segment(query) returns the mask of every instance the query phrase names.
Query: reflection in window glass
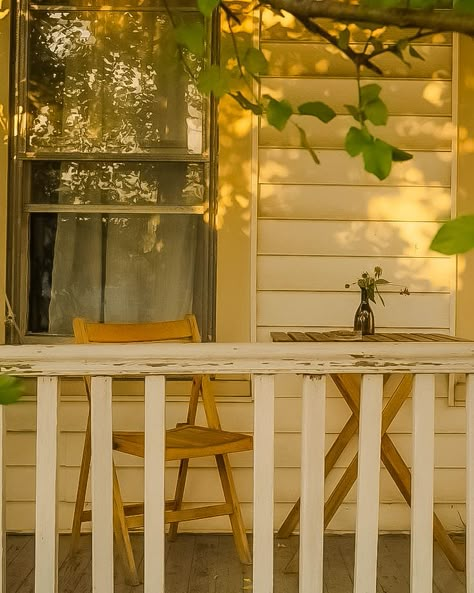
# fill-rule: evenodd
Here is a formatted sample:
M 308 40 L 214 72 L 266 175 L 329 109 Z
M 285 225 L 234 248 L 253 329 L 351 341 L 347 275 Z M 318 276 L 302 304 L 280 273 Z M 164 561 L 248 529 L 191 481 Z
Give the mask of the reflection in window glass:
M 165 147 L 183 153 L 201 153 L 203 149 L 203 100 L 190 76 L 179 61 L 169 18 L 165 12 L 88 12 L 82 11 L 74 12 L 34 11 L 31 26 L 31 54 L 28 89 L 30 115 L 28 137 L 28 150 L 36 152 L 73 152 L 88 153 L 102 151 L 113 153 L 145 153 Z M 187 13 L 179 18 L 196 20 L 196 13 Z M 198 74 L 201 64 L 194 58 L 193 72 Z
M 206 196 L 205 167 L 200 163 L 172 162 L 151 163 L 143 162 L 106 162 L 56 161 L 32 163 L 31 186 L 31 203 L 84 205 L 91 204 L 124 205 L 193 205 L 202 203 Z

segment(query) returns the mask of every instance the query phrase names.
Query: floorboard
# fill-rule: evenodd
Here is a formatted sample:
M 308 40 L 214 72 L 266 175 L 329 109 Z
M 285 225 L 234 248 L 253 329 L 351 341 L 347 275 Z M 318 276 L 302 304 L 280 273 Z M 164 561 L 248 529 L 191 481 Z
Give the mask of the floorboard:
M 179 534 L 175 542 L 167 543 L 165 585 L 165 593 L 252 593 L 252 567 L 241 565 L 237 557 L 232 535 L 205 535 Z M 379 542 L 377 585 L 377 593 L 409 593 L 410 539 L 408 535 L 391 535 L 380 535 Z M 70 536 L 60 536 L 58 562 L 58 593 L 92 593 L 91 535 L 82 535 L 78 552 L 72 558 L 69 552 Z M 324 593 L 349 593 L 353 590 L 354 535 L 326 535 L 324 549 Z M 34 593 L 34 537 L 30 535 L 8 535 L 7 540 L 7 593 Z M 298 549 L 298 536 L 293 536 L 287 539 L 275 540 L 274 557 L 274 593 L 298 593 L 298 573 L 287 568 L 295 565 L 290 563 Z M 433 593 L 465 593 L 465 575 L 452 569 L 436 543 L 434 549 L 434 572 Z M 126 584 L 118 561 L 115 557 L 115 593 L 143 593 L 143 584 L 135 587 Z M 143 580 L 143 535 L 133 534 L 131 539 L 140 577 Z

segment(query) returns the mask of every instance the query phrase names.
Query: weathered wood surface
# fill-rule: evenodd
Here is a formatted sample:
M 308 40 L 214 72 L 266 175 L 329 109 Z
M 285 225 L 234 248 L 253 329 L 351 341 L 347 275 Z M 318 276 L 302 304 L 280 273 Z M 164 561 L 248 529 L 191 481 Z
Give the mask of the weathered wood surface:
M 260 374 L 295 373 L 317 374 L 363 372 L 374 373 L 464 373 L 474 371 L 474 342 L 390 342 L 282 343 L 232 343 L 116 345 L 62 345 L 40 346 L 29 345 L 0 347 L 0 371 L 22 376 L 134 375 L 183 374 L 207 373 L 214 374 L 256 373 Z
M 203 535 L 181 534 L 173 544 L 167 544 L 165 586 L 165 593 L 252 593 L 251 567 L 242 566 L 238 559 L 231 535 Z M 378 547 L 377 593 L 409 593 L 409 535 L 380 535 Z M 349 535 L 341 536 L 327 535 L 324 540 L 324 593 L 348 593 L 353 587 L 354 549 L 354 536 Z M 78 553 L 72 558 L 69 553 L 70 536 L 60 536 L 59 555 L 59 582 L 58 593 L 89 593 L 91 589 L 91 536 L 82 536 Z M 34 537 L 30 535 L 9 535 L 7 539 L 7 593 L 33 593 L 34 557 Z M 299 537 L 294 536 L 274 544 L 274 593 L 298 593 L 298 574 L 285 572 L 289 558 L 296 552 Z M 465 593 L 464 573 L 453 571 L 444 557 L 435 545 L 433 593 Z M 127 585 L 117 563 L 114 577 L 115 593 L 144 593 L 143 584 L 134 587 Z M 132 535 L 132 545 L 140 566 L 140 577 L 143 578 L 143 535 Z

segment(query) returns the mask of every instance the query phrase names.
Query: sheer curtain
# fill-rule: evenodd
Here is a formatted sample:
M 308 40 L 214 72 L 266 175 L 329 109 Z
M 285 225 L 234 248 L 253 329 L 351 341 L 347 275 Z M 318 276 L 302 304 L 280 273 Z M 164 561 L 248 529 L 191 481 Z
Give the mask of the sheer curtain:
M 190 192 L 189 167 L 163 163 L 148 166 L 138 159 L 129 162 L 65 162 L 61 167 L 60 204 L 112 204 L 130 207 L 130 213 L 116 213 L 109 209 L 107 214 L 91 213 L 58 213 L 49 313 L 49 332 L 61 334 L 71 334 L 72 317 L 83 316 L 93 320 L 135 322 L 179 318 L 192 311 L 194 278 L 199 217 L 191 214 L 133 214 L 133 208 L 142 205 L 181 204 L 201 191 L 199 182 Z M 171 69 L 167 36 L 169 25 L 164 17 L 151 13 L 109 13 L 107 17 L 82 20 L 82 39 L 86 39 L 80 60 L 73 54 L 64 57 L 64 87 L 62 101 L 62 134 L 67 150 L 97 153 L 98 161 L 102 152 L 120 154 L 151 153 L 155 147 L 174 147 L 186 150 L 190 142 L 196 144 L 196 130 L 200 125 L 186 75 L 179 66 Z

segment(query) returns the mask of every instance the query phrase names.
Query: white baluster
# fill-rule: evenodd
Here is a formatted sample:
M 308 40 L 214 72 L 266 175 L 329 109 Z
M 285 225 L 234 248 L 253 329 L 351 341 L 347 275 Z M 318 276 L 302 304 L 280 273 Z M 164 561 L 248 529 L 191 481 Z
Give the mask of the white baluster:
M 299 589 L 300 593 L 323 593 L 323 550 L 324 528 L 325 434 L 325 414 L 326 376 L 305 376 L 303 384 L 302 417 L 301 501 L 300 518 L 300 532 Z
M 113 593 L 114 586 L 113 541 L 113 506 L 112 473 L 112 379 L 108 377 L 92 377 L 91 384 L 91 444 L 92 450 L 91 467 L 92 529 L 92 587 L 93 593 Z
M 5 421 L 5 417 L 4 406 L 0 406 L 0 548 L 0 589 L 1 593 L 6 593 L 6 531 L 5 516 L 6 512 L 5 495 Z
M 412 460 L 411 517 L 411 551 L 410 574 L 411 591 L 415 593 L 432 591 L 433 567 L 433 492 L 434 470 L 434 427 L 435 379 L 434 375 L 418 375 L 414 379 L 413 389 Z
M 58 547 L 57 524 L 57 448 L 58 418 L 58 377 L 39 377 L 37 383 L 37 430 L 36 453 L 36 520 L 35 543 L 35 593 L 57 593 L 57 563 Z
M 255 375 L 253 384 L 254 390 L 254 506 L 253 529 L 253 591 L 260 593 L 273 593 L 273 515 L 274 493 L 274 376 Z
M 468 374 L 466 385 L 466 490 L 466 593 L 474 593 L 474 374 Z
M 361 385 L 359 432 L 359 445 L 356 522 L 355 550 L 354 593 L 376 593 L 377 558 L 380 474 L 381 426 L 383 375 L 363 375 Z
M 145 377 L 145 472 L 144 477 L 145 509 L 144 552 L 144 593 L 164 593 L 165 563 L 164 514 L 165 510 L 164 489 L 165 455 L 165 377 L 161 376 Z

